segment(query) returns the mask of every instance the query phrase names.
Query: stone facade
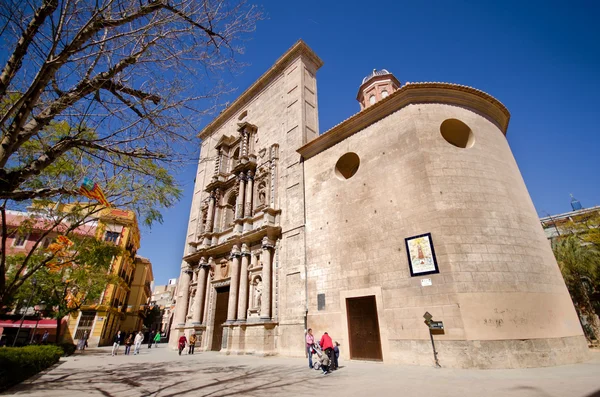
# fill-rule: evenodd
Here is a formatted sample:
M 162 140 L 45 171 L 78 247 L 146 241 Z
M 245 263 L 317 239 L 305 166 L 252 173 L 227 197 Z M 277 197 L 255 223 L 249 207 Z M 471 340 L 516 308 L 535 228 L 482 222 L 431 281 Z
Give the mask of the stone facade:
M 179 286 L 171 344 L 183 333 L 197 332 L 201 349 L 235 353 L 304 355 L 304 329 L 311 326 L 317 336 L 326 331 L 341 343 L 343 359 L 380 359 L 386 362 L 430 365 L 433 361 L 429 331 L 422 318 L 425 311 L 444 324 L 443 334 L 434 335 L 442 366 L 490 368 L 548 365 L 582 361 L 588 352 L 575 311 L 505 136 L 509 118 L 507 108 L 490 96 L 473 88 L 441 83 L 401 84 L 390 73 L 374 73 L 360 85 L 367 93 L 373 82 L 387 85 L 389 91 L 365 105 L 366 94 L 359 92 L 363 110 L 319 137 L 315 75 L 322 62 L 303 42 L 297 42 L 273 67 L 200 133 L 202 147 Z M 437 254 L 438 273 L 412 277 L 404 239 L 429 232 Z
M 315 73 L 323 62 L 303 43 L 298 43 L 237 100 L 200 133 L 202 144 L 188 231 L 185 254 L 180 278 L 171 344 L 175 344 L 181 332 L 197 332 L 201 349 L 218 349 L 218 339 L 223 338 L 223 351 L 232 353 L 241 352 L 260 354 L 286 353 L 300 355 L 303 349 L 297 347 L 304 334 L 305 296 L 300 274 L 304 278 L 304 200 L 302 163 L 296 149 L 318 136 L 318 128 Z M 220 308 L 227 306 L 224 326 L 214 323 L 221 317 Z M 220 292 L 229 291 L 227 305 L 217 301 Z

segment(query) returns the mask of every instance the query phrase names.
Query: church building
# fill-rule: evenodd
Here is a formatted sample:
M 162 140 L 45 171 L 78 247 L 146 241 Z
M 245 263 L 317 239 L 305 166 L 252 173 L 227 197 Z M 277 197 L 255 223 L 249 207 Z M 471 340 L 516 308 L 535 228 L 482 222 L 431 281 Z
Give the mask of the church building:
M 197 348 L 231 354 L 305 356 L 305 331 L 311 327 L 318 339 L 326 330 L 341 346 L 341 359 L 422 365 L 434 365 L 433 337 L 439 364 L 446 367 L 506 368 L 557 365 L 585 360 L 589 351 L 578 318 L 506 138 L 510 114 L 504 105 L 488 94 L 470 87 L 447 83 L 404 83 L 387 70 L 372 70 L 358 87 L 359 112 L 322 134 L 319 130 L 316 73 L 324 62 L 301 40 L 277 60 L 275 64 L 198 134 L 202 142 L 177 295 L 170 343 L 175 346 L 180 335 L 198 334 Z

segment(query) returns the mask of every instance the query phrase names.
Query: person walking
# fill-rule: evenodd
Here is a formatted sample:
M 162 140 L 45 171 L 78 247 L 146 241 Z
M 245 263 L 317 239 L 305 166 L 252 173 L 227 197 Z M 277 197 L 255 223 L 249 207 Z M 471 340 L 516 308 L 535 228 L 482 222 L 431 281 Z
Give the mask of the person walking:
M 119 346 L 120 346 L 122 337 L 121 336 L 121 331 L 119 330 L 115 335 L 113 339 L 113 343 L 112 356 L 115 356 L 117 353 Z
M 79 340 L 78 342 L 77 349 L 83 351 L 87 347 L 88 331 L 86 330 L 83 335 Z
M 196 341 L 197 341 L 197 337 L 195 333 L 190 334 L 188 354 L 194 354 L 194 350 Z
M 161 338 L 161 334 L 158 330 L 154 338 L 154 346 L 157 347 L 159 342 L 160 342 Z
M 48 340 L 49 336 L 49 331 L 47 330 L 46 329 L 42 337 L 41 342 L 42 344 L 46 344 Z
M 315 340 L 314 342 L 314 338 L 311 327 L 309 328 L 306 335 L 306 349 L 308 357 L 309 363 L 309 368 L 313 370 L 312 354 L 312 350 Z
M 185 347 L 187 342 L 185 335 L 183 335 L 179 338 L 178 345 L 179 354 L 180 356 Z
M 153 331 L 151 331 L 148 336 L 148 348 L 151 348 L 153 343 L 154 343 L 155 332 Z
M 334 370 L 333 363 L 333 343 L 331 337 L 327 334 L 329 333 L 325 332 L 322 337 L 320 341 L 320 345 L 321 347 L 325 352 L 328 358 L 330 370 Z
M 333 364 L 335 369 L 337 370 L 338 369 L 339 353 L 340 355 L 339 348 L 340 344 L 336 341 L 334 343 L 334 349 L 333 347 L 334 353 L 333 351 L 334 362 Z
M 134 338 L 132 333 L 130 333 L 126 339 L 125 342 L 125 355 L 129 355 Z
M 142 331 L 139 331 L 134 340 L 134 355 L 135 355 L 139 354 L 140 348 L 144 338 Z

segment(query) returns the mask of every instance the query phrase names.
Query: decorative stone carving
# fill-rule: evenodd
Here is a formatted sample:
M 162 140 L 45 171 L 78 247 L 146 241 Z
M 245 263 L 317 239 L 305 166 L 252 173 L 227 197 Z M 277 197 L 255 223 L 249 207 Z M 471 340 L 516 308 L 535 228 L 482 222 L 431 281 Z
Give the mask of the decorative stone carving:
M 279 145 L 275 144 L 271 146 L 270 155 L 270 207 L 275 209 L 275 198 L 277 186 L 277 170 L 278 150 L 278 146 Z
M 225 259 L 223 259 L 220 263 L 220 272 L 221 278 L 227 278 L 229 274 L 229 262 Z
M 195 308 L 196 298 L 196 289 L 192 289 L 190 295 L 192 298 L 190 299 L 190 303 L 188 315 L 189 318 L 193 317 L 194 312 Z
M 262 281 L 259 276 L 255 281 L 254 287 L 253 306 L 254 309 L 260 310 L 261 306 L 262 296 L 263 285 L 262 287 Z
M 214 280 L 215 274 L 215 266 L 214 259 L 211 257 L 210 256 L 208 260 L 209 272 L 209 276 L 211 281 Z
M 266 205 L 267 199 L 267 185 L 265 181 L 261 181 L 258 186 L 258 202 L 257 207 L 262 207 L 262 206 Z

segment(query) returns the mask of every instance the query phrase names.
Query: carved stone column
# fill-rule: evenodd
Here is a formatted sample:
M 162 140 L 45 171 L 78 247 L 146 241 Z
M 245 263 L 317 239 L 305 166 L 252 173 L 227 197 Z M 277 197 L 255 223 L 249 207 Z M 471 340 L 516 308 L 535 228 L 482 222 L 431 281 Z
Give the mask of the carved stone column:
M 215 198 L 215 193 L 214 191 L 210 193 L 206 224 L 203 231 L 207 232 L 212 232 L 213 228 L 213 218 L 214 214 Z
M 277 178 L 278 147 L 278 144 L 273 144 L 270 149 L 270 208 L 276 208 L 276 196 L 278 179 Z
M 189 291 L 191 276 L 191 270 L 187 266 L 182 269 L 178 286 L 179 293 L 176 304 L 176 309 L 175 322 L 176 326 L 184 327 L 187 316 L 187 312 L 189 301 Z
M 219 232 L 220 230 L 220 209 L 219 204 L 221 192 L 219 189 L 215 189 L 214 196 L 214 212 L 211 231 L 215 232 Z
M 208 314 L 210 302 L 210 289 L 212 278 L 212 271 L 211 269 L 215 266 L 213 257 L 209 257 L 208 262 L 206 266 L 207 278 L 205 285 L 206 290 L 204 299 L 204 306 L 202 320 L 202 324 L 206 325 L 208 318 Z
M 252 215 L 252 207 L 253 185 L 253 178 L 254 174 L 252 171 L 248 171 L 247 174 L 247 180 L 245 198 L 245 202 L 244 217 L 251 217 Z
M 229 296 L 227 318 L 227 322 L 232 322 L 236 320 L 236 315 L 238 300 L 239 277 L 240 271 L 240 258 L 241 254 L 238 246 L 234 245 L 232 249 L 231 256 L 232 260 L 231 271 L 230 287 Z
M 239 183 L 238 195 L 236 199 L 235 219 L 239 219 L 243 217 L 244 198 L 245 186 L 245 181 L 244 174 L 241 172 L 238 177 Z
M 240 272 L 239 293 L 238 305 L 237 320 L 240 321 L 245 321 L 247 316 L 248 296 L 248 266 L 249 262 L 250 252 L 246 244 L 242 244 L 241 253 L 241 268 Z
M 263 286 L 261 308 L 260 315 L 261 319 L 266 320 L 271 318 L 271 278 L 272 258 L 271 251 L 274 247 L 273 243 L 265 236 L 262 241 L 262 251 L 261 260 L 263 265 L 262 270 L 262 282 Z
M 197 286 L 195 298 L 194 303 L 195 305 L 192 318 L 192 323 L 195 325 L 199 325 L 201 322 L 203 306 L 204 306 L 204 298 L 206 289 L 207 269 L 207 264 L 204 257 L 200 259 L 199 265 L 199 269 L 197 279 Z

